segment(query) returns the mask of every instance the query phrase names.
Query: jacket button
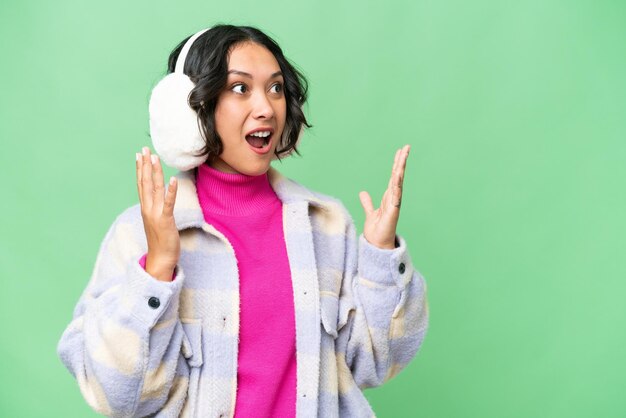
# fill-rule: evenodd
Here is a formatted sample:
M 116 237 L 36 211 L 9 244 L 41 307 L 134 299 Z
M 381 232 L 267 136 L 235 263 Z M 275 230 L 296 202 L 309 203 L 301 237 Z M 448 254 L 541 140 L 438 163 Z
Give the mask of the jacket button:
M 156 297 L 150 297 L 148 303 L 149 306 L 154 309 L 158 308 L 160 305 L 160 300 Z
M 399 270 L 400 274 L 403 274 L 405 272 L 406 268 L 404 263 L 400 263 L 399 266 Z

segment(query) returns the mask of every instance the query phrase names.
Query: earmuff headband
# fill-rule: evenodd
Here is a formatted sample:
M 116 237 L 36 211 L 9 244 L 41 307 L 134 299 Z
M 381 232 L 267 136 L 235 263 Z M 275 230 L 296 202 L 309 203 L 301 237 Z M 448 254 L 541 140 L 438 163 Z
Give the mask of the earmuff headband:
M 178 73 L 183 74 L 184 65 L 189 51 L 194 41 L 205 32 L 211 28 L 206 28 L 196 33 L 190 37 L 183 47 L 177 59 L 175 67 L 175 72 Z

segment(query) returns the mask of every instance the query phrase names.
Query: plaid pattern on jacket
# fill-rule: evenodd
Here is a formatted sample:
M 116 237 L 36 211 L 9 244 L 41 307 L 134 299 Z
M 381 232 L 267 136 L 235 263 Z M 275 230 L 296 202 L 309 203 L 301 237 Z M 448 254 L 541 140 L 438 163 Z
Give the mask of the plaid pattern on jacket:
M 179 187 L 174 213 L 181 240 L 181 255 L 174 282 L 161 282 L 150 276 L 137 262 L 147 246 L 139 204 L 127 209 L 113 223 L 102 242 L 91 278 L 74 311 L 73 318 L 63 334 L 57 348 L 60 358 L 76 379 L 84 399 L 96 412 L 115 417 L 233 417 L 236 398 L 239 313 L 238 270 L 232 246 L 220 232 L 205 222 L 197 197 L 194 172 L 177 172 Z M 363 388 L 378 386 L 394 376 L 415 356 L 423 340 L 429 322 L 425 280 L 413 267 L 404 238 L 397 235 L 398 248 L 380 249 L 367 242 L 362 234 L 357 237 L 352 217 L 338 199 L 312 191 L 284 176 L 271 167 L 268 173 L 270 184 L 283 204 L 283 227 L 293 285 L 296 327 L 297 387 L 296 417 L 370 417 L 375 415 L 362 392 Z

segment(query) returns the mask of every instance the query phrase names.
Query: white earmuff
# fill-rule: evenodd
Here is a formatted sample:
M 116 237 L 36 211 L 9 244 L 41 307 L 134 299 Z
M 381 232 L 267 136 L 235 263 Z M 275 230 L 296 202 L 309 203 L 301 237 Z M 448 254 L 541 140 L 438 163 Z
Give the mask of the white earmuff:
M 200 165 L 206 160 L 207 156 L 197 156 L 205 146 L 205 141 L 200 130 L 196 112 L 189 106 L 188 97 L 195 85 L 183 71 L 186 57 L 194 41 L 209 28 L 198 32 L 189 38 L 183 47 L 177 59 L 174 72 L 167 75 L 153 88 L 149 102 L 150 134 L 155 151 L 168 166 L 183 171 L 187 171 Z

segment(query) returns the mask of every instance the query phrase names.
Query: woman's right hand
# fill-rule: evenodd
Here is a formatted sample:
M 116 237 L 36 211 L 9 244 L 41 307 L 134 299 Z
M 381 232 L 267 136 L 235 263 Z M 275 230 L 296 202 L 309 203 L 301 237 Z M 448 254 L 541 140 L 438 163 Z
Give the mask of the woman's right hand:
M 142 154 L 136 153 L 136 162 L 137 184 L 145 233 L 147 239 L 148 251 L 146 261 L 146 272 L 161 281 L 171 281 L 174 270 L 180 258 L 180 236 L 174 220 L 173 212 L 178 184 L 176 177 L 171 177 L 169 187 L 165 193 L 163 172 L 157 155 L 151 155 L 149 148 L 144 146 Z

